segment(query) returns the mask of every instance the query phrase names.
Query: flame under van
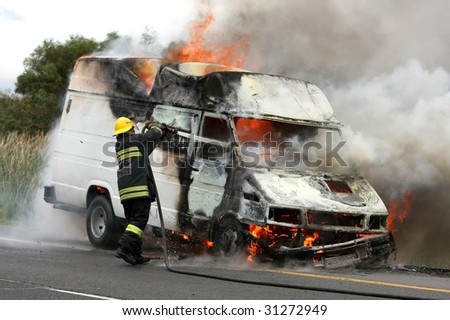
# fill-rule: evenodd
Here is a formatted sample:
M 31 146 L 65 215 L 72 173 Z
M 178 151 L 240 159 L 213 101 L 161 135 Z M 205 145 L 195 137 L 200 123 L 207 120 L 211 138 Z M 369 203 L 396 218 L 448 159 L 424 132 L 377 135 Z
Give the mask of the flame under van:
M 334 112 L 323 92 L 313 84 L 300 80 L 205 63 L 168 63 L 158 59 L 140 58 L 90 57 L 78 59 L 71 76 L 52 158 L 52 181 L 44 190 L 44 199 L 58 208 L 86 214 L 86 229 L 90 241 L 94 247 L 114 247 L 124 228 L 124 214 L 117 188 L 117 161 L 115 155 L 113 132 L 114 122 L 120 116 L 132 118 L 138 128 L 148 119 L 176 127 L 180 133 L 160 143 L 149 157 L 159 192 L 165 227 L 168 231 L 212 244 L 214 253 L 225 257 L 247 249 L 249 255 L 268 260 L 291 258 L 304 260 L 328 268 L 352 265 L 373 266 L 383 265 L 395 249 L 392 236 L 386 227 L 388 212 L 382 200 L 368 182 L 356 172 L 341 153 L 345 146 L 341 123 L 336 120 Z M 155 202 L 151 207 L 149 225 L 159 235 L 161 226 Z

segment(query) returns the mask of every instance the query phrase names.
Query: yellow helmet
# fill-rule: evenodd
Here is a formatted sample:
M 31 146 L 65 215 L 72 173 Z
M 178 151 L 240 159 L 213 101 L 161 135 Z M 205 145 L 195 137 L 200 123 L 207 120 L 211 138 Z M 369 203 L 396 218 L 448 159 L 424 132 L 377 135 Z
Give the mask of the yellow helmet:
M 134 123 L 128 118 L 124 117 L 120 117 L 116 120 L 114 128 L 114 136 L 124 133 L 128 131 L 134 127 Z

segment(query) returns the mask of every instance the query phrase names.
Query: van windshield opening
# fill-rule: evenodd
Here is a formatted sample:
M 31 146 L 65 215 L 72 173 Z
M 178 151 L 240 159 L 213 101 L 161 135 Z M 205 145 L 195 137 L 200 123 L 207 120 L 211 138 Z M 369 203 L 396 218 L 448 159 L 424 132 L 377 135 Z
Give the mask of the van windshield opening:
M 350 173 L 353 169 L 346 148 L 346 142 L 343 138 L 338 128 L 299 124 L 293 124 L 263 119 L 235 117 L 234 121 L 243 165 L 247 167 L 256 167 L 275 168 L 294 171 L 305 171 L 339 173 Z

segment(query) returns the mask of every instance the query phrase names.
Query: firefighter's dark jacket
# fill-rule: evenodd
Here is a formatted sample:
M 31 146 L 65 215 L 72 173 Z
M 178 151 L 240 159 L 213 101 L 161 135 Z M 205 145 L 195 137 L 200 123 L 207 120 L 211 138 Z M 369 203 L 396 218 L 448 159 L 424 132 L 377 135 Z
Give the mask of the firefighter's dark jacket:
M 148 157 L 154 149 L 159 141 L 163 138 L 163 131 L 158 127 L 152 125 L 145 133 L 137 134 L 132 134 L 126 133 L 117 136 L 116 149 L 116 154 L 119 168 L 117 172 L 119 193 L 121 202 L 138 198 L 149 198 L 154 202 L 155 196 L 155 182 L 151 181 L 149 171 L 151 169 L 148 162 Z

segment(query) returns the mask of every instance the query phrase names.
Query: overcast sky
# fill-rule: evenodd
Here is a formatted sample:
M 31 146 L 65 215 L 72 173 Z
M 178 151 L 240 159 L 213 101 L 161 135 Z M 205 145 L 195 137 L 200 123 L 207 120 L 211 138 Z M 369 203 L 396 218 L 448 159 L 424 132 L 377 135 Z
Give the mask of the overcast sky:
M 0 90 L 8 89 L 13 90 L 16 79 L 23 71 L 23 61 L 46 39 L 51 39 L 62 42 L 68 40 L 70 35 L 80 35 L 87 38 L 93 38 L 98 41 L 104 40 L 109 32 L 116 31 L 122 35 L 139 37 L 147 28 L 154 30 L 162 43 L 169 42 L 171 38 L 177 37 L 185 30 L 188 23 L 197 17 L 196 6 L 197 0 L 138 0 L 116 1 L 82 0 L 73 1 L 31 0 L 0 0 L 0 41 L 2 49 L 0 63 Z

